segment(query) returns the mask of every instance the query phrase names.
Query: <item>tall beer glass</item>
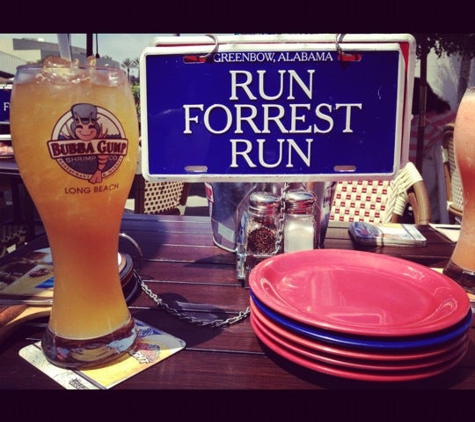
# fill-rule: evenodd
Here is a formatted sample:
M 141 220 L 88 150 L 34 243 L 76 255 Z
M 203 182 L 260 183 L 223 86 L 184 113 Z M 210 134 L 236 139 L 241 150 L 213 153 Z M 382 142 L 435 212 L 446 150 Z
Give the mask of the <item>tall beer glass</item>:
M 43 352 L 50 362 L 62 367 L 77 368 L 102 364 L 124 353 L 132 347 L 137 335 L 134 321 L 130 314 L 122 291 L 118 267 L 118 245 L 121 220 L 136 168 L 138 149 L 138 122 L 132 93 L 124 72 L 114 68 L 81 67 L 69 62 L 42 66 L 20 66 L 15 76 L 12 90 L 10 116 L 12 143 L 16 160 L 24 183 L 36 206 L 45 228 L 51 249 L 54 269 L 54 298 L 49 322 L 42 341 Z
M 462 223 L 459 238 L 451 258 L 448 264 L 444 270 L 444 273 L 452 278 L 465 288 L 466 291 L 475 294 L 475 182 L 475 87 L 467 89 L 462 99 L 457 112 L 454 130 L 454 149 L 455 157 L 460 174 L 464 199 Z

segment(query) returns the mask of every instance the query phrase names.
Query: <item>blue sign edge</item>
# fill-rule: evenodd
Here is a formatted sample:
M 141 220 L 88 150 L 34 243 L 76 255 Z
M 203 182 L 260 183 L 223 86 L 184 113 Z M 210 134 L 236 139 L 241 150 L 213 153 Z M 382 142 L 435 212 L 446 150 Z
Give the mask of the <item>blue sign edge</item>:
M 415 63 L 415 44 L 411 36 L 404 35 L 389 37 L 388 41 L 377 43 L 372 37 L 370 43 L 345 44 L 345 48 L 353 52 L 376 51 L 399 51 L 399 67 L 398 72 L 399 90 L 396 120 L 397 124 L 393 171 L 389 173 L 358 173 L 344 172 L 340 174 L 336 173 L 324 173 L 274 174 L 231 174 L 193 173 L 181 174 L 149 174 L 148 155 L 147 124 L 143 116 L 146 116 L 146 78 L 141 79 L 141 105 L 145 111 L 142 115 L 142 147 L 140 157 L 140 165 L 144 178 L 151 182 L 173 181 L 210 182 L 241 182 L 250 181 L 254 182 L 285 181 L 327 181 L 377 179 L 385 180 L 393 179 L 403 162 L 407 160 L 409 144 L 409 138 L 414 69 Z M 209 45 L 198 44 L 178 45 L 169 44 L 164 47 L 147 47 L 142 53 L 140 60 L 141 75 L 146 75 L 146 56 L 151 55 L 171 55 L 204 54 L 209 53 Z M 306 43 L 284 44 L 276 42 L 268 44 L 246 44 L 245 47 L 261 51 L 286 51 L 315 49 L 315 43 L 310 46 Z M 406 63 L 400 43 L 409 43 L 409 49 Z M 321 50 L 334 48 L 334 44 L 318 43 L 318 49 Z M 230 43 L 222 46 L 220 51 L 229 51 Z M 244 44 L 238 45 L 244 49 Z

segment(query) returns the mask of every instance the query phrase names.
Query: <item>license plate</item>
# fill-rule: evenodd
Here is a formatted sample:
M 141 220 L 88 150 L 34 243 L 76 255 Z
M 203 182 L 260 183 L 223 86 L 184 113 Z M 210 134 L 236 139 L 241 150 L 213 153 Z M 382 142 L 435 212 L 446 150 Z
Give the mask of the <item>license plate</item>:
M 378 42 L 379 37 L 359 35 L 336 45 L 329 36 L 224 36 L 215 38 L 216 44 L 208 37 L 174 37 L 158 39 L 155 47 L 146 48 L 141 57 L 141 106 L 142 172 L 147 180 L 262 181 L 296 180 L 319 181 L 359 178 L 393 178 L 403 157 L 407 155 L 413 80 L 414 42 L 411 36 L 392 36 Z

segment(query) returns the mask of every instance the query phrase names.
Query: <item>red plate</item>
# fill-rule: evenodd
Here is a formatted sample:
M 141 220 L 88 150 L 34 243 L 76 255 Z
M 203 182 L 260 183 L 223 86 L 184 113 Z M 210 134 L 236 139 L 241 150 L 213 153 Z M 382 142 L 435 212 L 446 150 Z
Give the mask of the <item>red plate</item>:
M 289 351 L 271 340 L 257 327 L 251 318 L 251 323 L 258 338 L 268 347 L 276 353 L 294 363 L 312 370 L 325 374 L 338 377 L 362 381 L 381 382 L 395 382 L 412 381 L 427 378 L 443 373 L 458 364 L 465 355 L 467 348 L 462 349 L 457 357 L 451 360 L 442 364 L 429 368 L 417 370 L 396 372 L 392 371 L 369 371 L 344 368 L 340 366 L 321 363 L 313 359 L 310 359 Z
M 375 350 L 374 352 L 335 346 L 328 343 L 321 342 L 294 333 L 278 325 L 261 313 L 251 300 L 250 306 L 251 310 L 251 316 L 261 324 L 266 330 L 275 335 L 304 347 L 317 351 L 341 357 L 363 360 L 381 361 L 382 362 L 389 361 L 393 362 L 402 361 L 420 360 L 435 357 L 449 352 L 467 342 L 469 334 L 467 332 L 463 334 L 449 343 L 435 346 L 416 351 L 412 350 L 408 352 L 399 350 L 383 353 L 379 350 Z
M 262 262 L 251 271 L 249 284 L 252 291 L 265 305 L 288 318 L 317 327 L 360 336 L 419 336 L 450 328 L 466 316 L 470 308 L 470 303 L 466 292 L 455 282 L 446 276 L 424 266 L 402 259 L 369 252 L 327 249 L 296 252 L 278 255 Z
M 370 359 L 366 360 L 356 359 L 334 355 L 317 351 L 314 349 L 306 347 L 278 335 L 270 330 L 255 317 L 251 315 L 253 328 L 255 327 L 272 342 L 284 348 L 291 353 L 294 353 L 302 357 L 315 360 L 321 363 L 340 366 L 344 368 L 356 369 L 358 370 L 398 372 L 424 369 L 437 366 L 458 357 L 462 350 L 467 351 L 469 340 L 466 336 L 462 345 L 445 353 L 432 357 L 414 360 L 394 361 L 395 362 L 372 360 Z

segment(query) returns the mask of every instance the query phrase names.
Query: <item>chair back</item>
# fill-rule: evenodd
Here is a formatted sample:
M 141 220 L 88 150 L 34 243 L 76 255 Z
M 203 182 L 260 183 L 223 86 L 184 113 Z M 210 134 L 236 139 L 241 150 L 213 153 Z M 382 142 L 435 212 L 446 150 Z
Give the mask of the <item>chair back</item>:
M 186 204 L 189 190 L 189 183 L 179 182 L 150 182 L 144 179 L 142 175 L 137 175 L 135 182 L 135 203 L 134 212 L 142 214 L 168 214 L 183 215 L 186 208 Z
M 430 224 L 430 204 L 428 194 L 422 177 L 413 163 L 409 162 L 400 170 L 395 179 L 391 181 L 385 180 L 339 181 L 336 187 L 330 220 L 347 222 L 360 221 L 370 222 L 375 224 L 400 221 L 403 215 L 407 204 L 411 205 L 413 211 L 415 224 Z
M 389 182 L 380 180 L 365 180 L 361 181 L 339 181 L 336 186 L 330 219 L 334 221 L 343 221 L 347 222 L 362 221 L 370 222 L 378 224 L 382 222 L 388 196 Z
M 450 123 L 445 126 L 443 136 L 443 157 L 447 191 L 447 204 L 449 213 L 452 221 L 456 218 L 461 218 L 463 213 L 463 193 L 461 180 L 459 171 L 458 170 L 455 158 L 454 149 L 454 123 Z

